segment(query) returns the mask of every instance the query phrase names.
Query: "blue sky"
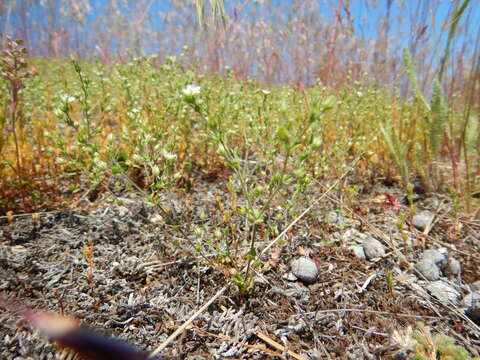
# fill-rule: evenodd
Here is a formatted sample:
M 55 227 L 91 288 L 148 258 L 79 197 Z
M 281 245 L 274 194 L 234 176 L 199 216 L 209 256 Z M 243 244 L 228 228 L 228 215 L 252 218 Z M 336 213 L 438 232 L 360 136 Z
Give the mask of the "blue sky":
M 377 27 L 379 20 L 385 16 L 387 12 L 387 0 L 378 0 L 376 7 L 369 6 L 366 1 L 358 0 L 347 1 L 348 2 L 354 21 L 355 28 L 358 33 L 371 38 L 375 38 L 377 34 Z M 439 33 L 444 22 L 452 8 L 454 1 L 450 0 L 427 0 L 419 1 L 415 0 L 407 1 L 393 0 L 390 9 L 390 17 L 395 20 L 401 17 L 405 17 L 405 22 L 402 26 L 405 31 L 409 31 L 411 20 L 399 3 L 404 3 L 409 12 L 417 10 L 421 13 L 421 6 L 434 4 L 437 7 L 435 19 L 435 33 Z M 170 1 L 162 0 L 153 0 L 149 3 L 150 7 L 149 9 L 152 14 L 170 10 Z M 318 1 L 320 5 L 320 11 L 325 19 L 333 19 L 333 12 L 330 3 L 339 3 L 334 1 Z M 90 3 L 94 8 L 92 15 L 93 18 L 100 14 L 102 9 L 108 2 L 108 0 L 91 0 Z M 469 21 L 477 27 L 480 25 L 480 8 L 478 0 L 472 0 L 470 6 L 475 7 L 479 9 Z M 241 5 L 246 0 L 225 0 L 227 11 L 230 15 L 233 8 Z M 273 0 L 274 7 L 283 6 L 290 6 L 293 0 Z M 255 1 L 250 0 L 247 5 L 243 14 L 245 17 L 249 8 L 256 6 Z M 397 21 L 391 31 L 395 32 L 399 30 L 400 26 Z M 161 22 L 156 22 L 157 26 L 161 27 Z M 429 18 L 430 26 L 432 23 Z
M 411 37 L 413 23 L 427 23 L 429 40 L 444 46 L 448 31 L 441 31 L 445 21 L 455 2 L 451 0 L 392 0 L 390 11 L 391 25 L 390 34 L 397 34 L 401 31 L 406 35 L 399 40 L 404 42 L 404 46 L 410 46 L 408 42 Z M 386 17 L 388 0 L 367 1 L 363 0 L 344 0 L 343 4 L 348 2 L 356 35 L 371 39 L 376 39 L 380 20 Z M 152 0 L 147 2 L 148 6 L 143 10 L 154 18 L 149 24 L 156 30 L 161 30 L 163 25 L 158 14 L 163 11 L 168 11 L 173 0 Z M 469 35 L 473 40 L 477 36 L 480 25 L 480 0 L 471 0 L 470 5 L 471 9 L 469 18 L 462 19 L 463 22 L 468 21 L 471 31 Z M 339 0 L 318 0 L 319 12 L 318 17 L 328 21 L 333 21 L 335 8 L 343 3 Z M 110 0 L 90 0 L 93 10 L 87 21 L 94 21 L 98 16 L 102 16 L 103 8 L 108 4 Z M 290 7 L 294 4 L 305 4 L 309 0 L 272 0 L 272 8 Z M 436 8 L 435 16 L 431 15 L 424 21 L 414 14 L 425 14 L 420 7 L 425 5 Z M 229 14 L 233 14 L 233 8 L 242 5 L 246 0 L 224 0 Z M 249 11 L 256 6 L 256 0 L 250 0 L 244 11 L 240 16 L 249 16 Z M 10 21 L 14 26 L 19 17 L 12 14 Z M 6 0 L 17 4 L 25 1 L 19 0 Z M 34 17 L 35 11 L 35 6 L 31 11 Z M 131 10 L 123 8 L 122 11 L 127 12 Z M 4 28 L 5 24 L 0 24 L 0 29 Z M 346 12 L 340 9 L 343 17 Z M 376 7 L 372 7 L 371 3 L 376 3 Z M 132 14 L 133 19 L 139 14 Z M 129 0 L 129 4 L 137 1 Z M 268 10 L 264 15 L 269 16 Z M 5 20 L 1 16 L 0 21 Z M 403 7 L 398 4 L 404 3 Z M 458 3 L 464 0 L 457 0 Z M 460 33 L 460 37 L 465 36 Z

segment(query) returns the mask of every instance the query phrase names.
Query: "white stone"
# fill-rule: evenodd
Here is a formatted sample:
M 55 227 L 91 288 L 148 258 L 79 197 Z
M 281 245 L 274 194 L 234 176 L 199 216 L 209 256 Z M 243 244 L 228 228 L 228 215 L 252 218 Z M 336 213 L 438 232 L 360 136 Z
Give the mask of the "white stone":
M 299 279 L 291 272 L 286 273 L 282 278 L 285 280 L 290 281 L 296 281 Z
M 307 257 L 302 257 L 293 261 L 291 265 L 293 275 L 294 275 L 300 280 L 306 283 L 310 284 L 315 282 L 317 278 L 318 274 L 318 270 L 317 266 L 314 261 Z
M 342 236 L 342 240 L 346 243 L 355 242 L 361 242 L 369 237 L 367 236 L 369 235 L 360 232 L 353 228 L 346 231 L 345 232 Z

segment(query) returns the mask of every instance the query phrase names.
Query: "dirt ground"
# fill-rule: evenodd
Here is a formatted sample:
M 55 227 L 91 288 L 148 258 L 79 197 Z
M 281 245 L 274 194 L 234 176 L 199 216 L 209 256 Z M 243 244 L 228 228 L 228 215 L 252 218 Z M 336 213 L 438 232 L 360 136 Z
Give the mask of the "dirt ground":
M 480 352 L 480 328 L 464 315 L 464 298 L 469 292 L 469 285 L 480 279 L 480 223 L 452 219 L 449 200 L 437 194 L 418 194 L 417 210 L 429 210 L 437 216 L 430 232 L 424 234 L 407 223 L 403 237 L 396 225 L 405 194 L 399 187 L 380 184 L 364 188 L 352 204 L 354 214 L 348 211 L 348 203 L 332 190 L 319 201 L 285 234 L 284 241 L 275 243 L 266 253 L 261 267 L 255 270 L 254 287 L 244 296 L 240 296 L 238 289 L 231 281 L 233 273 L 244 266 L 240 256 L 232 253 L 233 262 L 223 259 L 210 247 L 201 256 L 191 248 L 198 242 L 193 230 L 194 225 L 205 226 L 207 237 L 214 237 L 215 230 L 226 226 L 218 199 L 228 199 L 228 192 L 222 180 L 200 182 L 189 194 L 183 191 L 164 191 L 161 205 L 169 209 L 166 214 L 157 206 L 149 206 L 141 194 L 133 192 L 117 194 L 113 201 L 106 192 L 93 202 L 84 199 L 69 210 L 41 213 L 39 217 L 19 216 L 10 221 L 5 217 L 0 218 L 0 293 L 2 297 L 20 301 L 30 307 L 73 315 L 86 326 L 128 341 L 151 352 L 224 286 L 229 288 L 193 321 L 191 325 L 162 352 L 166 356 L 189 359 L 264 359 L 278 357 L 304 359 L 343 358 L 348 359 L 389 358 L 403 349 L 392 342 L 391 332 L 422 322 L 430 327 L 433 333 L 446 333 L 478 357 Z M 48 342 L 11 311 L 0 310 L 0 358 L 5 359 L 32 359 L 73 358 L 71 354 Z M 443 249 L 462 264 L 461 275 L 443 275 L 442 280 L 458 291 L 459 297 L 447 303 L 426 290 L 428 282 L 416 273 L 414 268 L 424 249 Z M 386 255 L 373 261 L 357 257 L 349 246 L 348 235 L 353 232 L 369 234 L 385 245 Z M 310 285 L 287 278 L 292 260 L 305 255 L 316 261 L 319 271 L 317 280 Z M 257 231 L 259 250 L 265 248 L 275 237 L 264 238 L 265 229 L 260 225 Z M 287 227 L 295 218 L 278 219 L 279 231 Z M 238 244 L 244 236 L 240 220 L 236 225 Z M 249 245 L 237 245 L 239 255 Z M 296 209 L 298 215 L 311 204 L 305 204 L 303 209 Z

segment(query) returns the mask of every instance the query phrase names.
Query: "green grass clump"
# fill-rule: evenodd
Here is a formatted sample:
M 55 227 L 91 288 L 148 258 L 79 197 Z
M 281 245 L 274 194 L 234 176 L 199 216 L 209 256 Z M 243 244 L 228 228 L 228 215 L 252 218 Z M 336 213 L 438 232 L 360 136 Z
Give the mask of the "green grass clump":
M 247 201 L 262 201 L 251 208 L 268 208 L 282 192 L 282 186 L 293 184 L 296 198 L 303 196 L 312 181 L 341 175 L 354 159 L 361 157 L 358 168 L 372 176 L 399 177 L 405 184 L 418 175 L 428 180 L 435 173 L 437 188 L 448 187 L 441 179 L 440 166 L 436 166 L 445 154 L 441 141 L 445 127 L 460 128 L 461 118 L 452 107 L 447 109 L 437 86 L 430 106 L 424 107 L 422 102 L 404 101 L 373 85 L 368 88 L 354 82 L 337 91 L 328 90 L 320 84 L 301 91 L 289 86 L 263 87 L 253 81 L 237 81 L 232 77 L 207 77 L 181 65 L 181 55 L 179 59 L 171 57 L 162 65 L 155 57 L 138 57 L 126 62 L 109 65 L 74 60 L 28 59 L 38 74 L 25 80 L 19 99 L 17 143 L 24 162 L 22 171 L 36 171 L 30 180 L 48 176 L 79 175 L 94 187 L 101 187 L 105 180 L 115 174 L 128 175 L 139 186 L 151 193 L 174 186 L 180 182 L 191 184 L 191 177 L 200 174 L 232 174 L 231 181 L 239 184 Z M 2 173 L 5 179 L 16 179 L 13 185 L 18 187 L 18 169 L 6 165 L 15 163 L 11 135 L 5 125 L 7 116 L 4 111 L 2 118 L 3 130 L 0 138 L 5 157 Z M 7 81 L 1 80 L 0 85 L 4 107 L 8 105 L 9 95 Z M 2 200 L 6 207 L 11 207 L 6 196 Z M 11 188 L 2 189 L 11 195 Z
M 439 359 L 446 360 L 478 360 L 479 358 L 471 356 L 470 352 L 460 345 L 456 344 L 454 339 L 443 334 L 432 334 L 430 328 L 421 322 L 417 324 L 415 331 L 410 327 L 401 331 L 394 331 L 392 338 L 393 342 L 400 346 L 400 351 L 410 353 L 409 358 L 413 360 L 435 360 Z
M 439 359 L 452 360 L 478 360 L 478 358 L 472 358 L 468 350 L 459 345 L 455 344 L 455 339 L 442 334 L 438 334 L 432 335 L 429 328 L 422 323 L 418 323 L 417 328 L 413 333 L 413 337 L 417 342 L 413 356 L 412 354 L 412 359 L 419 360 Z

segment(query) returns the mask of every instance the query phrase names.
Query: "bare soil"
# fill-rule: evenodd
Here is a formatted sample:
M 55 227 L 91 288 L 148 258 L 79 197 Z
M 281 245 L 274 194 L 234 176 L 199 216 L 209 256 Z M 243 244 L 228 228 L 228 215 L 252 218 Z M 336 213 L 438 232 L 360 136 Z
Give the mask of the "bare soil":
M 9 222 L 6 217 L 0 218 L 0 289 L 2 297 L 20 301 L 30 307 L 73 315 L 88 327 L 126 340 L 151 352 L 225 285 L 229 289 L 214 302 L 177 338 L 163 351 L 165 355 L 188 359 L 263 359 L 279 357 L 290 358 L 389 358 L 401 349 L 391 342 L 391 331 L 421 322 L 429 325 L 434 333 L 446 333 L 478 357 L 480 352 L 480 329 L 465 317 L 461 299 L 455 304 L 444 304 L 426 292 L 422 295 L 412 283 L 422 287 L 426 282 L 418 277 L 413 268 L 424 249 L 443 247 L 462 264 L 462 274 L 445 279 L 461 290 L 462 297 L 468 293 L 468 284 L 480 279 L 480 223 L 452 219 L 449 201 L 436 194 L 420 194 L 416 207 L 436 212 L 436 222 L 427 236 L 407 224 L 408 244 L 402 243 L 396 225 L 399 218 L 398 210 L 384 194 L 390 194 L 400 205 L 406 193 L 398 187 L 381 184 L 365 187 L 350 204 L 333 192 L 320 201 L 287 232 L 283 242 L 276 244 L 268 251 L 261 268 L 255 269 L 255 280 L 249 292 L 242 297 L 231 280 L 234 273 L 246 264 L 242 257 L 248 245 L 240 245 L 247 235 L 243 233 L 243 224 L 226 221 L 218 199 L 229 199 L 223 180 L 201 181 L 190 192 L 166 190 L 162 195 L 163 212 L 158 206 L 149 206 L 142 195 L 134 192 L 117 194 L 113 201 L 106 192 L 93 202 L 86 199 L 67 210 L 41 213 L 39 217 L 19 216 Z M 71 354 L 48 342 L 12 312 L 0 310 L 0 358 L 5 359 L 34 359 L 71 358 Z M 341 235 L 350 229 L 370 234 L 384 243 L 388 253 L 376 262 L 359 259 L 347 247 Z M 238 244 L 238 254 L 232 251 L 230 260 L 218 256 L 222 249 L 206 248 L 203 256 L 191 249 L 198 241 L 192 232 L 195 225 L 206 227 L 206 238 L 215 239 L 215 230 L 235 226 L 236 232 L 231 248 Z M 318 280 L 310 285 L 284 279 L 292 260 L 303 255 L 313 257 L 319 268 Z M 261 224 L 256 233 L 260 250 L 275 238 L 264 236 L 266 230 Z M 293 220 L 294 216 L 276 221 L 280 232 Z M 341 220 L 333 222 L 327 216 L 334 210 Z M 88 245 L 94 251 L 89 264 Z M 275 219 L 276 211 L 272 210 L 269 219 Z M 311 205 L 306 203 L 297 214 Z M 345 209 L 353 206 L 353 215 Z M 378 237 L 382 233 L 389 241 Z M 272 340 L 279 344 L 275 349 Z

